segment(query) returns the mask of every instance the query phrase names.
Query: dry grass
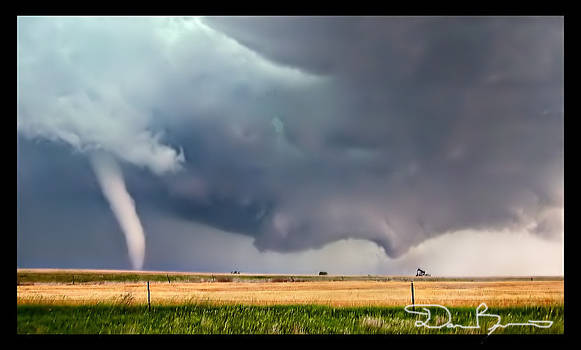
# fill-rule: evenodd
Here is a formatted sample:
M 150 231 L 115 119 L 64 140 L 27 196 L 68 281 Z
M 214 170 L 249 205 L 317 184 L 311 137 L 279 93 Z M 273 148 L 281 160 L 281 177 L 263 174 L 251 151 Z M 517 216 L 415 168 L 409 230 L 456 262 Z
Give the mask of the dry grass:
M 268 282 L 260 283 L 250 282 L 228 283 L 150 283 L 152 305 L 174 305 L 192 302 L 209 302 L 219 304 L 240 304 L 263 305 L 290 304 L 317 304 L 337 306 L 403 306 L 411 304 L 409 282 L 341 281 L 327 282 L 275 283 Z M 489 307 L 510 306 L 523 306 L 562 305 L 564 301 L 564 281 L 556 281 L 436 282 L 432 281 L 414 281 L 416 304 L 434 303 L 449 306 L 467 306 L 474 307 L 485 301 Z M 60 284 L 17 285 L 17 304 L 91 304 L 102 303 L 143 304 L 147 303 L 147 291 L 145 283 L 105 283 L 72 285 Z

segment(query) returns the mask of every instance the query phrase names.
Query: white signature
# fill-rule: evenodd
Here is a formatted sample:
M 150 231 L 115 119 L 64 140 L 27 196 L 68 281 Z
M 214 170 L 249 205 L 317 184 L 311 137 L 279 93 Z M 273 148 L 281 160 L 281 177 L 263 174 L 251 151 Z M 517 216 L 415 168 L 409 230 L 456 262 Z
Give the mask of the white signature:
M 452 316 L 449 310 L 444 306 L 436 304 L 422 304 L 408 305 L 403 309 L 409 313 L 427 316 L 427 319 L 423 321 L 419 320 L 414 322 L 416 327 L 425 327 L 431 329 L 440 329 L 444 327 L 450 328 L 477 329 L 481 328 L 479 322 L 479 317 L 495 317 L 497 320 L 496 324 L 488 328 L 488 336 L 498 328 L 505 328 L 511 326 L 532 326 L 540 328 L 550 328 L 554 321 L 538 321 L 530 320 L 526 323 L 514 323 L 500 324 L 501 318 L 499 315 L 491 314 L 487 314 L 488 307 L 485 303 L 481 303 L 476 309 L 476 326 L 466 326 L 458 324 L 454 324 L 451 322 Z M 448 316 L 447 322 L 441 325 L 433 326 L 427 325 L 431 318 L 431 314 L 428 307 L 435 307 L 444 309 Z M 417 307 L 422 309 L 424 311 L 413 311 L 408 308 Z

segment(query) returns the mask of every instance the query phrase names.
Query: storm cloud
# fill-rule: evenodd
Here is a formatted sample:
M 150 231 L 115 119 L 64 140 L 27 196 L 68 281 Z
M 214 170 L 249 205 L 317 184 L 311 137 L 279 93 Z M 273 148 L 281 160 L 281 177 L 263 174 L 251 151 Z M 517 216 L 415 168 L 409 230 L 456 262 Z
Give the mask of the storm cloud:
M 47 180 L 27 169 L 38 161 L 29 150 L 44 140 L 63 145 L 54 159 L 69 157 L 66 152 L 80 155 L 79 162 L 96 151 L 109 153 L 122 162 L 126 183 L 141 216 L 149 241 L 161 242 L 168 234 L 159 222 L 184 222 L 248 238 L 259 252 L 300 254 L 342 242 L 373 242 L 391 259 L 402 258 L 440 237 L 453 237 L 453 232 L 519 232 L 551 243 L 562 242 L 564 196 L 563 117 L 563 18 L 553 17 L 510 18 L 359 17 L 61 18 L 18 18 L 18 122 L 20 171 L 29 174 L 19 182 L 28 188 L 19 205 L 28 214 L 36 200 L 31 190 Z M 71 185 L 91 194 L 103 205 L 95 180 L 77 180 Z M 87 165 L 80 165 L 72 178 L 87 176 Z M 41 200 L 67 202 L 67 198 L 46 196 Z M 159 252 L 151 251 L 160 266 Z M 50 161 L 42 170 L 52 172 Z M 63 207 L 62 222 L 68 220 Z

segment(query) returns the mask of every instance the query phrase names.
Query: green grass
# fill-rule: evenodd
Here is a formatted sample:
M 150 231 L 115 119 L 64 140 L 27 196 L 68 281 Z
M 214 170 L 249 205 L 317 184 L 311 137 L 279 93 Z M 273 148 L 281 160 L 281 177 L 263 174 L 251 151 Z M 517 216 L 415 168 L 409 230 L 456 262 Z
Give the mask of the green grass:
M 74 283 L 81 283 L 120 282 L 143 282 L 147 281 L 158 282 L 168 282 L 168 277 L 170 282 L 279 282 L 298 282 L 321 281 L 359 281 L 363 280 L 378 281 L 411 281 L 411 277 L 355 276 L 342 276 L 296 275 L 292 276 L 288 275 L 239 275 L 219 273 L 213 275 L 203 274 L 174 274 L 115 272 L 52 272 L 28 272 L 17 271 L 17 284 L 48 283 L 61 283 L 72 284 L 74 275 Z
M 411 281 L 410 277 L 390 277 L 368 276 L 339 276 L 297 275 L 293 276 L 285 275 L 247 275 L 221 274 L 210 275 L 190 274 L 174 274 L 115 272 L 105 272 L 101 273 L 97 272 L 25 272 L 17 271 L 17 283 L 22 285 L 36 283 L 59 283 L 72 284 L 74 278 L 74 283 L 126 282 L 143 282 L 147 281 L 156 282 L 168 282 L 283 282 L 335 281 L 359 281 L 363 280 L 382 281 Z
M 237 275 L 225 274 L 205 275 L 198 274 L 148 273 L 115 272 L 77 271 L 41 272 L 31 271 L 17 271 L 17 284 L 50 283 L 59 283 L 72 284 L 74 278 L 74 283 L 129 282 L 143 282 L 147 281 L 158 282 L 168 282 L 168 277 L 171 282 L 208 282 L 212 281 L 219 282 L 287 282 L 332 281 L 409 281 L 413 280 L 436 281 L 498 281 L 509 280 L 513 281 L 526 280 L 531 280 L 531 277 L 478 277 L 474 278 L 426 277 L 404 276 L 351 276 L 329 275 L 325 276 L 313 275 Z M 562 280 L 562 277 L 539 277 L 534 277 L 534 281 L 549 280 Z
M 38 272 L 17 272 L 17 280 L 18 284 L 40 283 L 61 283 L 72 284 L 74 278 L 74 283 L 121 282 L 141 282 L 148 281 L 167 282 L 169 277 L 164 274 L 140 274 L 119 272 L 115 273 L 105 272 L 101 273 L 91 272 L 60 272 L 56 273 Z M 177 274 L 169 276 L 171 282 L 200 282 L 204 279 L 211 280 L 212 276 L 190 275 L 180 275 Z
M 239 305 L 221 306 L 206 304 L 198 304 L 175 306 L 153 306 L 149 312 L 147 307 L 124 305 L 100 305 L 87 306 L 17 305 L 17 333 L 22 334 L 46 333 L 53 334 L 427 334 L 487 334 L 486 328 L 493 325 L 492 318 L 480 317 L 481 328 L 477 330 L 417 328 L 414 323 L 417 320 L 425 320 L 425 316 L 418 316 L 407 313 L 402 307 L 373 307 L 339 308 L 324 306 L 297 305 L 275 306 L 253 306 Z M 494 333 L 528 334 L 563 333 L 563 306 L 542 306 L 537 307 L 522 307 L 490 308 L 487 313 L 502 316 L 502 325 L 511 322 L 526 322 L 530 320 L 550 320 L 554 322 L 550 328 L 544 329 L 527 326 L 512 326 L 505 329 L 499 328 Z M 451 321 L 455 324 L 475 325 L 475 308 L 449 308 L 453 316 Z M 442 314 L 432 311 L 432 319 L 437 320 Z

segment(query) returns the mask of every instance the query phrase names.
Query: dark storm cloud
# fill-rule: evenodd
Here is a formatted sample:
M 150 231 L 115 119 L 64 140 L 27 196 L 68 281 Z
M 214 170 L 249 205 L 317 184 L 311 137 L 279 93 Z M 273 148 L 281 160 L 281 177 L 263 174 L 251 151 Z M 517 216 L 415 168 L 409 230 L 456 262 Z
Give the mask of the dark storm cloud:
M 139 207 L 253 237 L 256 248 L 283 252 L 305 250 L 345 238 L 366 239 L 377 243 L 391 256 L 398 256 L 430 237 L 457 230 L 529 230 L 545 237 L 559 238 L 562 232 L 563 184 L 563 20 L 559 18 L 207 18 L 200 24 L 168 44 L 170 35 L 164 34 L 161 44 L 135 29 L 125 33 L 120 25 L 115 48 L 127 40 L 144 41 L 121 58 L 118 67 L 129 67 L 135 56 L 150 76 L 121 90 L 113 106 L 131 106 L 130 110 L 146 111 L 146 118 L 120 116 L 109 123 L 77 123 L 56 138 L 75 133 L 81 141 L 95 129 L 108 136 L 99 139 L 123 160 L 127 186 Z M 123 156 L 123 150 L 131 148 L 131 140 L 146 140 L 135 148 L 160 150 L 151 158 L 140 152 L 134 157 Z M 26 125 L 38 135 L 55 129 L 53 121 L 47 119 Z M 45 106 L 40 98 L 22 103 L 28 114 Z M 145 168 L 166 169 L 179 162 L 182 170 L 156 175 Z M 111 75 L 101 86 L 116 85 L 121 78 Z M 80 72 L 97 70 L 86 62 Z M 65 81 L 86 81 L 74 75 Z M 180 163 L 177 150 L 183 150 L 184 161 Z M 128 77 L 140 75 L 129 68 Z M 108 130 L 121 130 L 109 138 Z M 134 138 L 145 130 L 146 138 Z M 107 56 L 106 44 L 99 54 Z
M 301 249 L 345 237 L 364 237 L 380 243 L 390 254 L 399 255 L 411 245 L 443 232 L 465 229 L 514 229 L 529 225 L 546 236 L 560 236 L 562 228 L 563 113 L 563 61 L 562 20 L 558 18 L 466 18 L 456 19 L 424 18 L 417 19 L 341 18 L 209 18 L 206 22 L 262 55 L 279 63 L 333 78 L 333 91 L 298 113 L 287 106 L 303 105 L 291 96 L 279 111 L 285 124 L 284 142 L 298 151 L 297 157 L 290 153 L 279 162 L 279 154 L 269 149 L 244 149 L 230 142 L 226 135 L 219 136 L 222 152 L 215 154 L 227 168 L 222 186 L 226 184 L 232 202 L 239 201 L 237 189 L 252 188 L 255 200 L 227 210 L 251 219 L 253 210 L 259 217 L 253 229 L 252 219 L 240 224 L 240 232 L 259 231 L 256 242 L 259 247 L 280 250 Z M 214 199 L 215 208 L 224 208 L 224 203 Z M 225 217 L 219 214 L 214 221 L 223 222 Z

